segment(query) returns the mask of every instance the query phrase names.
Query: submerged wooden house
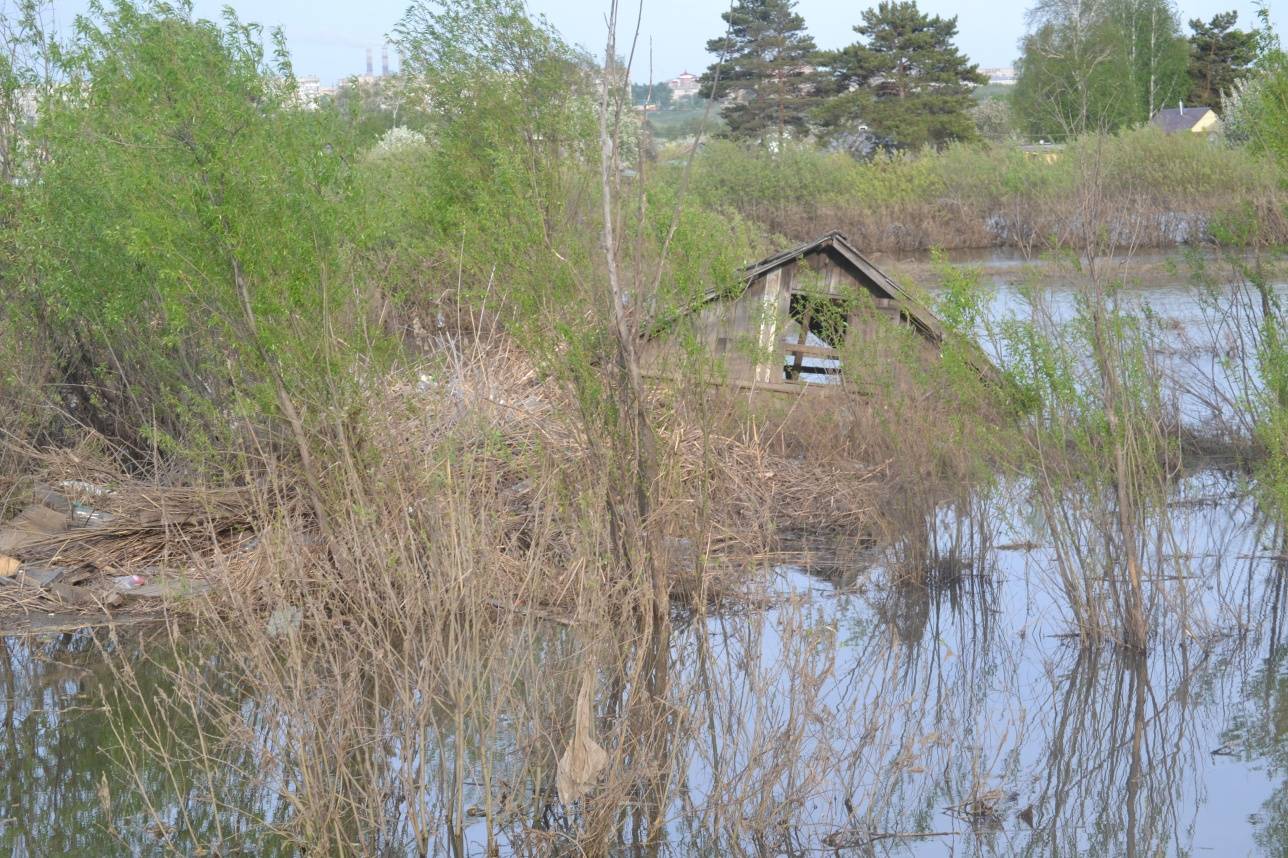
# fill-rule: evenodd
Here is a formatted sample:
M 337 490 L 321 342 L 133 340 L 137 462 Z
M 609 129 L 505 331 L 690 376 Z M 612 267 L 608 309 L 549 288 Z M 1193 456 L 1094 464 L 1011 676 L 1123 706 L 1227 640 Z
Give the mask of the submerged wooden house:
M 660 359 L 664 334 L 684 317 L 707 352 L 721 360 L 731 384 L 768 390 L 793 391 L 840 382 L 842 356 L 861 354 L 864 342 L 873 335 L 872 325 L 890 322 L 909 327 L 924 339 L 928 351 L 939 352 L 945 332 L 937 317 L 863 255 L 839 231 L 835 231 L 755 263 L 744 270 L 744 278 L 735 290 L 709 292 L 693 307 L 656 328 L 645 358 Z M 971 361 L 982 374 L 992 377 L 997 372 L 980 351 Z

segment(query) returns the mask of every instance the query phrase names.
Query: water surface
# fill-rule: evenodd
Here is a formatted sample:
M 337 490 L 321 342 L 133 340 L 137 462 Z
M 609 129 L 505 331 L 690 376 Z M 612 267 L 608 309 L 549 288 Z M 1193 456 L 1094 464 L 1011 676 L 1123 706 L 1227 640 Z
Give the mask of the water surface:
M 669 650 L 679 709 L 661 854 L 1047 855 L 1268 856 L 1288 853 L 1288 651 L 1283 618 L 1288 605 L 1288 541 L 1260 512 L 1246 475 L 1212 469 L 1186 474 L 1173 488 L 1161 557 L 1170 571 L 1155 600 L 1156 646 L 1143 658 L 1113 647 L 1080 648 L 1061 591 L 1052 542 L 1027 484 L 1008 480 L 980 492 L 967 511 L 944 507 L 928 528 L 928 586 L 906 587 L 893 581 L 905 545 L 874 549 L 825 543 L 799 562 L 759 571 L 773 594 L 770 608 L 677 618 Z M 233 679 L 218 651 L 159 627 L 41 634 L 4 639 L 0 658 L 5 694 L 0 750 L 6 772 L 0 850 L 16 855 L 194 854 L 197 845 L 225 854 L 295 854 L 270 832 L 291 816 L 289 770 L 267 753 L 274 737 L 269 704 Z M 187 761 L 203 713 L 159 724 L 146 701 L 167 699 L 179 668 L 201 672 L 235 702 L 264 745 L 232 745 L 217 772 Z M 1176 323 L 1178 345 L 1221 334 L 1196 292 L 1181 280 L 1142 287 L 1126 297 Z M 469 739 L 440 724 L 413 747 L 394 746 L 397 764 L 449 759 Z M 536 795 L 541 814 L 501 825 L 501 851 L 519 848 L 522 832 L 545 828 L 554 837 L 576 821 Z M 567 631 L 551 627 L 519 640 L 538 662 L 565 658 Z M 994 321 L 1027 312 L 1023 291 L 1000 274 L 991 312 Z M 525 726 L 503 722 L 488 751 L 499 758 L 511 754 Z M 486 854 L 485 821 L 472 816 L 463 840 L 465 854 Z M 1056 283 L 1045 294 L 1057 313 L 1073 311 L 1077 288 Z M 417 854 L 408 834 L 393 826 L 380 854 Z M 131 666 L 140 705 L 129 705 L 118 695 L 123 665 Z M 466 804 L 487 806 L 483 777 L 466 778 Z M 433 833 L 429 854 L 447 853 L 453 845 L 445 831 Z M 621 854 L 634 854 L 630 830 L 623 830 Z M 606 723 L 609 708 L 600 694 L 595 715 Z M 398 819 L 401 799 L 391 797 L 388 815 Z M 473 767 L 482 754 L 474 747 L 462 757 Z M 1173 356 L 1202 367 L 1180 347 Z M 1221 342 L 1199 341 L 1216 356 Z M 159 760 L 157 744 L 175 751 Z

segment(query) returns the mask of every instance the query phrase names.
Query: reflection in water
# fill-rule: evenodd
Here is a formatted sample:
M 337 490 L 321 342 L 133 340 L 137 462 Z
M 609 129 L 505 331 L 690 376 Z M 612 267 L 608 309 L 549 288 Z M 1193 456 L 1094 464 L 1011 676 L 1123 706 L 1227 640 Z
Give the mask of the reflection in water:
M 583 672 L 585 648 L 568 629 L 524 628 L 504 644 L 527 652 L 533 673 L 521 678 L 531 723 L 498 712 L 486 719 L 460 717 L 441 690 L 420 689 L 419 704 L 355 675 L 381 742 L 330 750 L 329 770 L 385 783 L 376 836 L 342 800 L 364 801 L 368 792 L 339 790 L 334 824 L 351 827 L 358 854 L 576 854 L 581 847 L 631 854 L 807 854 L 830 849 L 896 855 L 1178 855 L 1215 847 L 1222 854 L 1278 854 L 1288 834 L 1288 654 L 1281 643 L 1285 589 L 1280 535 L 1264 527 L 1231 480 L 1199 473 L 1178 487 L 1174 528 L 1197 580 L 1184 593 L 1203 633 L 1168 637 L 1146 657 L 1076 647 L 1068 636 L 1068 618 L 1051 584 L 1053 562 L 1034 525 L 1002 516 L 1015 498 L 971 508 L 988 520 L 963 527 L 941 520 L 924 556 L 937 564 L 923 588 L 897 584 L 898 558 L 869 552 L 866 572 L 835 586 L 792 566 L 777 570 L 778 602 L 771 610 L 689 617 L 650 644 L 625 646 L 632 670 L 598 673 L 594 732 L 610 750 L 609 777 L 626 786 L 612 799 L 558 803 L 553 775 L 564 741 L 549 739 L 536 722 L 565 723 L 577 689 L 540 678 Z M 294 854 L 286 835 L 297 818 L 296 796 L 309 785 L 290 748 L 322 754 L 326 733 L 282 722 L 273 701 L 237 679 L 233 660 L 156 630 L 7 640 L 0 655 L 6 698 L 2 744 L 7 804 L 0 842 L 13 854 L 191 854 L 198 845 L 228 854 Z M 225 703 L 207 710 L 161 706 L 182 676 L 198 675 Z M 212 752 L 221 762 L 215 768 L 195 762 Z M 393 724 L 415 714 L 415 732 Z
M 132 635 L 128 644 L 117 646 L 106 633 L 89 631 L 38 638 L 4 639 L 0 659 L 5 695 L 3 742 L 5 817 L 0 833 L 0 851 L 17 856 L 148 854 L 169 854 L 174 836 L 215 849 L 247 848 L 255 855 L 283 854 L 260 822 L 281 811 L 278 791 L 247 776 L 252 760 L 230 758 L 227 771 L 212 773 L 178 766 L 132 765 L 141 735 L 162 729 L 177 756 L 198 737 L 191 723 L 158 724 L 132 705 L 114 707 L 109 718 L 103 704 L 118 701 L 104 655 L 151 666 L 138 672 L 139 689 L 149 700 L 167 694 L 171 686 L 165 664 L 142 658 L 142 652 L 168 653 L 154 635 Z M 237 810 L 219 808 L 213 796 Z
M 1285 591 L 1285 561 L 1278 560 L 1267 584 L 1265 606 L 1269 631 L 1264 646 L 1265 656 L 1255 665 L 1241 664 L 1246 680 L 1241 684 L 1239 704 L 1234 708 L 1227 727 L 1220 735 L 1220 745 L 1213 744 L 1213 756 L 1245 765 L 1262 774 L 1272 790 L 1256 813 L 1251 815 L 1257 844 L 1268 854 L 1281 854 L 1288 841 L 1288 650 L 1283 646 L 1282 617 L 1288 595 Z M 1252 662 L 1256 657 L 1248 652 L 1241 661 Z

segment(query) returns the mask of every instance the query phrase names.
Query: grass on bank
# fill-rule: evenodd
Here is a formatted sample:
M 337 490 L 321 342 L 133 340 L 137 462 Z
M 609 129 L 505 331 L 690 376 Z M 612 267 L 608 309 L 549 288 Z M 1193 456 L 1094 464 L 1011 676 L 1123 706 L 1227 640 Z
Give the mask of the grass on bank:
M 1212 241 L 1225 219 L 1254 217 L 1257 225 L 1253 240 L 1268 244 L 1288 239 L 1279 171 L 1273 162 L 1246 149 L 1210 142 L 1195 135 L 1166 135 L 1149 127 L 1116 135 L 1085 137 L 1058 151 L 1051 162 L 1008 144 L 984 145 L 954 144 L 941 151 L 879 155 L 866 162 L 800 144 L 777 153 L 718 140 L 707 143 L 696 164 L 693 179 L 694 198 L 705 206 L 733 211 L 773 233 L 799 242 L 838 228 L 864 250 L 916 250 L 1012 246 L 1036 252 L 1077 246 L 1085 227 L 1075 205 L 1086 174 L 1094 165 L 1114 202 L 1104 229 L 1138 235 L 1136 246 L 1164 246 Z

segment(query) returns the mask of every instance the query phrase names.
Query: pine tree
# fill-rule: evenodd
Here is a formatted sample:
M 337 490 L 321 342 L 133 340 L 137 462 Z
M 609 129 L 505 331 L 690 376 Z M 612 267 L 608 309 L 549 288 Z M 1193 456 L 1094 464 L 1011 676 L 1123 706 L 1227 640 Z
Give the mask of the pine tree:
M 721 15 L 728 25 L 726 36 L 708 41 L 707 50 L 721 59 L 710 66 L 701 79 L 702 95 L 708 98 L 729 99 L 720 112 L 727 124 L 729 136 L 758 141 L 774 138 L 780 147 L 789 134 L 805 134 L 808 130 L 810 112 L 817 102 L 817 76 L 812 64 L 817 51 L 813 38 L 805 32 L 805 21 L 794 10 L 796 0 L 736 0 L 731 9 Z
M 1189 69 L 1190 85 L 1189 98 L 1191 103 L 1210 107 L 1220 112 L 1223 97 L 1232 92 L 1237 81 L 1246 75 L 1257 54 L 1257 37 L 1256 33 L 1233 29 L 1237 19 L 1236 10 L 1215 15 L 1206 25 L 1201 19 L 1193 19 L 1188 23 L 1193 32 L 1189 40 L 1190 48 Z
M 974 87 L 988 81 L 953 43 L 957 33 L 957 18 L 932 17 L 918 10 L 915 0 L 882 0 L 876 8 L 863 12 L 863 22 L 852 29 L 866 40 L 820 56 L 820 63 L 829 73 L 829 91 L 834 94 L 819 112 L 823 126 L 839 130 L 860 121 L 879 136 L 891 139 L 900 147 L 912 148 L 974 138 L 977 133 L 969 112 L 974 105 L 971 93 Z

